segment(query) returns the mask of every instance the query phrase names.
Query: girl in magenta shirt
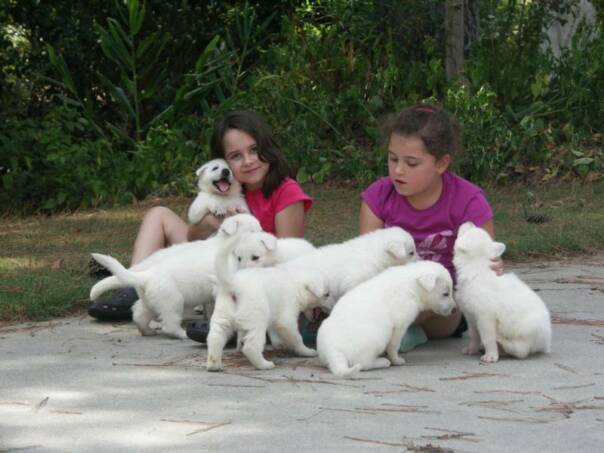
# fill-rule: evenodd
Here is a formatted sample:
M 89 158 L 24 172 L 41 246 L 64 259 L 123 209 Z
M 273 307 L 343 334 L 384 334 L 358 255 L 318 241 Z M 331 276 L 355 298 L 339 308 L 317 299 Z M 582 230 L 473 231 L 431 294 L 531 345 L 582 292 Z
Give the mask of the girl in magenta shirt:
M 418 253 L 422 258 L 439 262 L 447 268 L 455 281 L 455 273 L 452 261 L 452 250 L 459 226 L 466 221 L 472 221 L 494 237 L 492 211 L 481 189 L 464 179 L 448 171 L 453 155 L 460 150 L 462 139 L 461 125 L 445 110 L 434 105 L 419 104 L 403 110 L 394 119 L 389 128 L 388 159 L 389 176 L 378 179 L 362 193 L 362 201 L 360 213 L 360 234 L 380 228 L 392 226 L 402 227 L 414 237 Z M 456 334 L 460 335 L 463 327 L 461 313 L 457 310 L 448 317 L 438 316 L 431 312 L 422 312 L 416 321 L 416 326 L 410 329 L 402 340 L 412 344 L 401 345 L 401 350 L 407 350 L 415 344 L 420 344 L 428 338 L 443 338 Z M 494 263 L 494 269 L 501 273 L 503 265 L 501 261 Z
M 302 237 L 304 232 L 304 219 L 313 202 L 294 179 L 294 175 L 273 136 L 271 130 L 259 114 L 249 111 L 236 111 L 228 114 L 214 129 L 211 141 L 211 158 L 225 158 L 235 177 L 243 186 L 246 200 L 252 214 L 258 218 L 263 229 L 279 237 Z M 139 262 L 161 248 L 183 242 L 207 238 L 217 230 L 224 218 L 209 214 L 197 224 L 189 225 L 170 209 L 163 207 L 154 207 L 145 214 L 135 241 L 131 265 Z M 98 300 L 89 306 L 89 315 L 104 320 L 131 320 L 131 307 L 138 298 L 133 288 L 126 288 L 109 299 Z M 187 331 L 195 334 L 197 326 L 193 324 Z

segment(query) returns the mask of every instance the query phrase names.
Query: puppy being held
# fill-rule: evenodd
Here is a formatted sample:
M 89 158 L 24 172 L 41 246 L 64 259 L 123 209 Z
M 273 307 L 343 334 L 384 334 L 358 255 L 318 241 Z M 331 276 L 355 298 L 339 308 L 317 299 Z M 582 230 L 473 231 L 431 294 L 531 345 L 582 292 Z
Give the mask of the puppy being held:
M 248 214 L 240 214 L 225 218 L 216 235 L 208 239 L 183 243 L 158 251 L 143 261 L 127 269 L 116 260 L 109 256 L 93 253 L 94 259 L 115 274 L 99 282 L 91 288 L 90 299 L 95 300 L 106 290 L 126 286 L 134 286 L 140 299 L 132 307 L 134 321 L 142 335 L 153 335 L 157 333 L 154 323 L 160 324 L 160 331 L 169 336 L 182 339 L 187 338 L 185 330 L 181 327 L 184 309 L 212 303 L 214 298 L 214 260 L 219 246 L 228 238 L 246 232 L 261 232 L 261 226 L 256 218 Z
M 458 236 L 454 245 L 454 257 L 453 261 L 457 274 L 456 300 L 468 322 L 470 339 L 470 344 L 461 351 L 465 354 L 478 354 L 482 343 L 485 351 L 480 360 L 484 362 L 496 362 L 499 358 L 498 345 L 511 356 L 522 359 L 533 353 L 542 352 L 549 353 L 551 348 L 551 324 L 550 313 L 541 298 L 519 278 L 514 274 L 506 274 L 499 276 L 491 269 L 492 259 L 501 256 L 505 250 L 505 244 L 493 240 L 487 232 L 470 222 L 465 222 L 459 229 Z
M 229 213 L 245 213 L 249 212 L 248 206 L 242 194 L 241 185 L 234 177 L 227 163 L 224 159 L 213 159 L 200 167 L 197 171 L 199 193 L 189 208 L 188 213 L 188 219 L 191 224 L 197 224 L 209 213 L 218 216 L 223 216 Z
M 265 360 L 263 352 L 268 332 L 275 347 L 286 347 L 301 356 L 316 356 L 316 351 L 305 346 L 298 330 L 298 317 L 301 311 L 320 305 L 325 295 L 325 287 L 320 273 L 312 269 L 304 269 L 294 273 L 290 272 L 287 267 L 288 262 L 274 267 L 236 269 L 231 263 L 238 261 L 232 254 L 238 246 L 236 242 L 242 242 L 245 238 L 240 237 L 229 240 L 219 251 L 216 258 L 216 276 L 218 285 L 215 308 L 210 324 L 210 330 L 207 338 L 208 352 L 207 371 L 222 371 L 222 352 L 225 345 L 234 332 L 238 334 L 242 352 L 257 369 L 274 369 L 275 363 Z
M 455 307 L 453 296 L 452 280 L 448 271 L 439 263 L 427 261 L 420 261 L 390 268 L 354 288 L 343 296 L 336 304 L 330 315 L 320 326 L 317 336 L 317 349 L 319 358 L 322 364 L 327 366 L 332 373 L 340 377 L 349 377 L 361 370 L 367 370 L 405 364 L 405 360 L 398 355 L 400 342 L 407 329 L 421 311 L 430 310 L 442 316 L 449 316 Z M 385 352 L 387 357 L 379 357 Z

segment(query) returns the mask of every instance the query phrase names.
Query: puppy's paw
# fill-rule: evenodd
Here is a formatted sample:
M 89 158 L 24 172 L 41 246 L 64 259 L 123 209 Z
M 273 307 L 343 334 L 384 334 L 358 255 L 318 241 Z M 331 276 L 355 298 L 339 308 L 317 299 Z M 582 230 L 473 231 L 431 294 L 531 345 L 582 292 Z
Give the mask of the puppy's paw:
M 394 366 L 400 366 L 405 364 L 406 363 L 405 359 L 399 356 L 395 356 L 397 357 L 390 357 L 391 364 Z
M 224 368 L 222 363 L 217 361 L 212 361 L 208 360 L 206 364 L 206 368 L 208 372 L 219 372 L 223 371 Z
M 227 213 L 227 209 L 222 207 L 216 207 L 212 210 L 212 214 L 219 217 L 225 216 Z
M 479 353 L 479 346 L 471 344 L 462 349 L 461 351 L 463 354 L 470 355 L 474 355 Z
M 498 353 L 496 353 L 490 352 L 492 353 L 487 353 L 480 357 L 481 362 L 489 363 L 493 363 L 498 361 L 499 355 L 498 357 Z
M 297 351 L 296 350 L 297 354 L 303 357 L 313 357 L 317 356 L 317 351 L 313 349 L 309 348 L 305 348 Z
M 269 370 L 275 368 L 275 366 L 274 362 L 270 361 L 265 361 L 265 362 L 255 367 L 258 369 L 265 370 Z

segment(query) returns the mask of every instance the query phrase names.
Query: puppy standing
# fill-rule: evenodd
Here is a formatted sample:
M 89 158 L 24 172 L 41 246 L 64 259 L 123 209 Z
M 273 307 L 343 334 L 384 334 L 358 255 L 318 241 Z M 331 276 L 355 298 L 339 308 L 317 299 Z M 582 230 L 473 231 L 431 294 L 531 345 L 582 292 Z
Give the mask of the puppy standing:
M 475 354 L 479 352 L 481 341 L 486 353 L 480 359 L 484 362 L 495 362 L 499 359 L 498 344 L 509 354 L 518 358 L 526 358 L 529 354 L 539 352 L 550 352 L 551 344 L 551 322 L 549 312 L 541 298 L 514 274 L 497 275 L 490 267 L 492 258 L 500 257 L 505 249 L 505 244 L 493 241 L 487 232 L 467 221 L 460 227 L 454 247 L 454 263 L 458 277 L 456 299 L 469 324 L 470 344 L 461 351 L 466 354 Z
M 359 285 L 344 295 L 336 304 L 330 315 L 320 326 L 317 336 L 317 350 L 321 363 L 327 366 L 332 373 L 340 377 L 346 377 L 359 371 L 405 364 L 405 360 L 397 355 L 401 340 L 410 324 L 415 320 L 420 311 L 430 310 L 440 315 L 448 316 L 456 306 L 453 298 L 452 280 L 447 270 L 440 264 L 428 260 L 390 268 Z M 387 358 L 378 357 L 386 351 Z
M 222 349 L 235 330 L 242 338 L 242 352 L 257 369 L 272 369 L 275 363 L 266 360 L 262 355 L 268 331 L 272 339 L 277 337 L 283 346 L 302 356 L 313 356 L 317 353 L 304 345 L 297 324 L 299 313 L 309 308 L 319 306 L 325 292 L 324 285 L 320 274 L 312 269 L 306 269 L 296 273 L 289 272 L 285 264 L 275 267 L 235 269 L 230 259 L 236 246 L 235 242 L 247 239 L 239 237 L 229 240 L 219 251 L 216 258 L 216 274 L 218 285 L 215 309 L 211 319 L 210 328 L 207 340 L 208 348 L 208 356 L 207 367 L 208 371 L 222 371 Z
M 94 259 L 111 271 L 114 275 L 96 284 L 91 290 L 90 299 L 94 300 L 105 290 L 122 286 L 134 286 L 140 299 L 133 305 L 133 319 L 142 335 L 156 335 L 156 330 L 151 325 L 153 321 L 159 321 L 162 333 L 176 338 L 185 339 L 187 334 L 182 327 L 183 312 L 185 307 L 192 307 L 212 303 L 214 294 L 214 260 L 218 247 L 227 238 L 243 232 L 262 231 L 258 220 L 249 214 L 239 214 L 226 218 L 220 228 L 217 235 L 204 241 L 195 241 L 181 244 L 156 252 L 160 258 L 153 255 L 129 269 L 124 268 L 118 261 L 109 256 L 93 253 Z
M 227 163 L 224 159 L 214 159 L 201 166 L 197 171 L 199 193 L 191 205 L 188 212 L 188 219 L 191 224 L 195 224 L 201 221 L 204 216 L 209 213 L 219 216 L 223 216 L 230 210 L 241 213 L 245 212 L 249 212 L 246 202 L 242 194 L 240 183 L 234 178 L 230 169 Z
M 257 294 L 269 294 L 275 303 L 291 304 L 296 297 L 289 294 L 299 292 L 294 287 L 295 280 L 307 279 L 306 286 L 314 288 L 313 293 L 318 296 L 322 285 L 325 286 L 324 297 L 319 301 L 323 309 L 330 310 L 337 299 L 347 291 L 362 282 L 372 277 L 388 267 L 409 262 L 416 258 L 414 239 L 405 231 L 397 226 L 374 231 L 338 244 L 332 244 L 313 250 L 273 268 L 250 270 L 242 275 L 247 277 L 245 283 L 235 283 L 243 296 L 251 300 Z M 234 331 L 250 329 L 237 327 L 235 320 L 236 307 L 239 303 L 239 298 L 232 300 L 229 296 L 216 297 L 216 310 L 211 320 L 207 343 L 208 347 L 207 370 L 212 371 L 222 370 L 222 353 L 224 346 Z M 273 367 L 272 361 L 267 363 L 261 355 L 264 345 L 264 335 L 259 335 L 253 344 L 244 339 L 248 352 L 258 357 L 257 363 L 265 367 Z M 291 336 L 290 344 L 303 350 L 298 342 L 301 338 L 295 323 L 295 339 L 291 329 L 286 329 L 286 335 Z M 295 302 L 296 309 L 306 310 L 316 305 L 307 302 L 303 304 Z M 284 343 L 288 341 L 275 329 L 277 335 Z M 269 277 L 256 278 L 255 272 Z M 218 283 L 220 287 L 228 287 L 228 280 L 226 285 Z M 218 293 L 229 294 L 220 288 Z M 241 271 L 235 275 L 239 278 Z M 288 318 L 290 325 L 292 320 Z

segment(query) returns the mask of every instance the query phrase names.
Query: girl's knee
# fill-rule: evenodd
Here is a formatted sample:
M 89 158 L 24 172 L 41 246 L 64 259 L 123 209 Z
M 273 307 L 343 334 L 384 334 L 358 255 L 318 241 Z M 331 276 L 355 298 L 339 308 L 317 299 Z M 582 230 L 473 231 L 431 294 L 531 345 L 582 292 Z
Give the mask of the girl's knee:
M 419 317 L 417 323 L 421 325 L 429 339 L 442 339 L 450 337 L 455 332 L 461 321 L 461 312 L 457 310 L 449 316 L 445 317 L 437 315 L 431 312 L 424 312 L 420 318 Z
M 151 208 L 145 213 L 143 221 L 157 221 L 161 222 L 168 217 L 175 215 L 173 211 L 166 207 L 162 206 L 157 206 Z

